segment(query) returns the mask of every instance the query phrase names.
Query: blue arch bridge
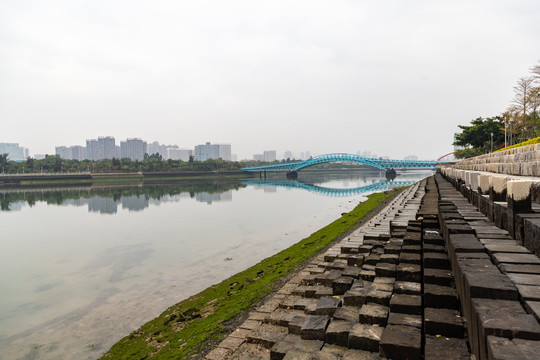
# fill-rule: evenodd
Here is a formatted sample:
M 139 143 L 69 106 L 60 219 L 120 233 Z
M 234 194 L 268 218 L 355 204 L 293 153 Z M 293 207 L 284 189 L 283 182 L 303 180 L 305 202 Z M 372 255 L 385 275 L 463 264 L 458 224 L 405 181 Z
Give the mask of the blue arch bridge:
M 378 192 L 392 189 L 392 188 L 404 186 L 409 186 L 414 184 L 418 181 L 379 181 L 362 187 L 341 189 L 321 187 L 316 185 L 308 184 L 295 180 L 244 180 L 242 184 L 257 186 L 266 186 L 282 188 L 298 188 L 306 190 L 310 192 L 332 197 L 346 197 L 371 192 Z
M 308 160 L 302 161 L 269 165 L 243 168 L 242 170 L 248 172 L 285 171 L 291 173 L 295 173 L 305 168 L 319 164 L 331 162 L 350 162 L 370 166 L 382 170 L 411 168 L 426 169 L 435 168 L 437 164 L 444 163 L 447 162 L 433 161 L 405 160 L 377 159 L 364 157 L 359 155 L 343 153 L 333 153 L 314 157 Z

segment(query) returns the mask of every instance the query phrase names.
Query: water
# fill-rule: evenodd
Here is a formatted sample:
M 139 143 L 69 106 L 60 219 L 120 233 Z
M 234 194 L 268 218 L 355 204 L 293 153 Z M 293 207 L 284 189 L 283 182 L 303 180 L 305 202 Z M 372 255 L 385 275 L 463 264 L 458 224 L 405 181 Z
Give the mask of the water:
M 360 172 L 344 175 L 301 174 L 297 182 L 284 182 L 281 176 L 265 181 L 216 181 L 36 189 L 0 189 L 0 294 L 0 359 L 95 359 L 121 338 L 156 316 L 168 307 L 224 279 L 293 244 L 352 209 L 365 198 L 365 190 L 382 180 L 378 173 Z M 399 176 L 397 181 L 415 181 L 430 174 L 426 171 Z

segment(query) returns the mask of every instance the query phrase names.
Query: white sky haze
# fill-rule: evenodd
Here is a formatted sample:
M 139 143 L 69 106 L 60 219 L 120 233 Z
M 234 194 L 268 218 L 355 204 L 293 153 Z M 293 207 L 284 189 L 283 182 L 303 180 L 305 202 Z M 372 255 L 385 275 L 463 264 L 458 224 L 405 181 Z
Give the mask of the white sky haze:
M 309 150 L 313 155 L 334 152 L 369 151 L 399 159 L 413 154 L 422 159 L 432 159 L 452 151 L 452 134 L 475 118 L 498 115 L 509 105 L 515 83 L 540 61 L 540 1 L 295 1 L 146 1 L 0 0 L 0 142 L 18 142 L 32 153 L 53 153 L 56 145 L 84 145 L 86 139 L 113 135 L 118 143 L 129 136 L 189 148 L 207 141 L 232 144 L 232 151 L 242 159 L 267 150 L 299 152 Z

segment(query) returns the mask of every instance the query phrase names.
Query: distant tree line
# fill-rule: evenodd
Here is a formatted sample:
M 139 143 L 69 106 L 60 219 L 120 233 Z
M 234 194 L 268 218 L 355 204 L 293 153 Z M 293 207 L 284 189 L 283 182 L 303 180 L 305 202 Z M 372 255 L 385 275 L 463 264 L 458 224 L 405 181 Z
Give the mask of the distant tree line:
M 480 117 L 471 121 L 471 126 L 458 126 L 463 131 L 456 136 L 454 144 L 465 148 L 455 152 L 456 158 L 466 158 L 490 152 L 492 145 L 494 150 L 540 136 L 539 122 L 540 98 L 540 60 L 537 65 L 530 68 L 530 75 L 521 77 L 513 88 L 514 96 L 506 110 L 499 115 L 486 118 Z M 492 132 L 493 134 L 493 146 L 492 143 Z

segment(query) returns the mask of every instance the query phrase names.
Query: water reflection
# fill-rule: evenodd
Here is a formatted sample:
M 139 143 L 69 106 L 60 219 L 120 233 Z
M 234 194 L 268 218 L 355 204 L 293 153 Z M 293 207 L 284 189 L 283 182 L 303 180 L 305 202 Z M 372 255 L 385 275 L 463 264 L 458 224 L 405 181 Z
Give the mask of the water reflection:
M 62 187 L 31 189 L 21 188 L 0 190 L 0 210 L 5 211 L 20 211 L 25 204 L 31 207 L 40 202 L 44 202 L 50 205 L 77 206 L 87 206 L 89 212 L 104 214 L 117 214 L 119 205 L 123 209 L 133 212 L 137 212 L 146 209 L 152 204 L 170 201 L 177 201 L 184 195 L 204 203 L 211 204 L 215 202 L 232 200 L 232 190 L 237 190 L 246 186 L 240 181 L 207 181 L 192 183 L 176 183 L 145 185 L 139 184 L 110 187 L 93 186 L 89 187 Z
M 353 188 L 343 188 L 339 189 L 319 186 L 302 182 L 298 180 L 245 180 L 244 185 L 263 186 L 267 191 L 266 187 L 285 188 L 298 188 L 322 195 L 334 197 L 345 197 L 362 194 L 369 192 L 374 192 L 383 191 L 398 187 L 413 185 L 417 181 L 379 181 L 371 184 Z

